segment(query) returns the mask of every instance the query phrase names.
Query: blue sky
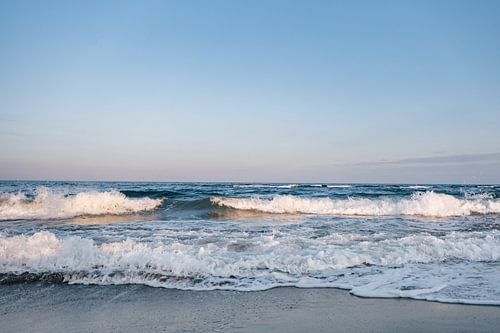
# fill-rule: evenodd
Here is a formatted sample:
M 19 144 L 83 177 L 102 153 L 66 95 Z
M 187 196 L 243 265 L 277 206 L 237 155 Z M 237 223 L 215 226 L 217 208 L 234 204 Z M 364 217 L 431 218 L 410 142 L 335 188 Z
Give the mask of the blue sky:
M 500 183 L 500 2 L 494 1 L 14 1 L 0 0 L 0 179 L 152 180 L 249 181 L 398 182 Z

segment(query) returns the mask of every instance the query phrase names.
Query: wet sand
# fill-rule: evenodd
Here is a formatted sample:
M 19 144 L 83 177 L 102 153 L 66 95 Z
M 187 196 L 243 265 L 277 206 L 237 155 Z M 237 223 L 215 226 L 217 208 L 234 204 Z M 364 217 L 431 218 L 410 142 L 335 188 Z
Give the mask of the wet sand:
M 401 299 L 371 299 L 352 296 L 346 291 L 334 289 L 314 289 L 280 288 L 259 292 L 207 291 L 185 291 L 154 288 L 138 285 L 106 286 L 94 286 L 36 283 L 0 285 L 0 331 L 4 333 L 19 332 L 317 332 L 498 332 L 500 325 L 500 307 L 449 304 Z

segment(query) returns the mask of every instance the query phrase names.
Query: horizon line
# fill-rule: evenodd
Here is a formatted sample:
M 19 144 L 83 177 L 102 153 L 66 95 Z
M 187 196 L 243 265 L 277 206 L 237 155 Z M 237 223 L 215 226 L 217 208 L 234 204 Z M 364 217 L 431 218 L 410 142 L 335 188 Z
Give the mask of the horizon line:
M 195 184 L 197 183 L 220 184 L 289 184 L 308 185 L 312 184 L 331 185 L 467 185 L 471 186 L 478 185 L 487 185 L 500 186 L 500 183 L 476 183 L 466 182 L 460 183 L 420 182 L 422 183 L 416 182 L 330 182 L 320 181 L 316 182 L 306 181 L 290 181 L 286 182 L 280 181 L 201 181 L 203 180 L 192 181 L 144 180 L 77 180 L 59 179 L 55 180 L 41 179 L 0 179 L 0 182 L 63 182 L 86 183 L 166 183 L 191 183 Z

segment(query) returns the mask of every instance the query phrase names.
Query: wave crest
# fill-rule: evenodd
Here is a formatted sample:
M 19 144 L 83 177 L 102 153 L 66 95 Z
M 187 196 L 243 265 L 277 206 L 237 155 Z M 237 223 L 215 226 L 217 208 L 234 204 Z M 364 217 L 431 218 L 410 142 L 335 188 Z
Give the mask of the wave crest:
M 81 192 L 75 195 L 67 195 L 44 188 L 39 188 L 34 198 L 30 199 L 23 193 L 12 194 L 6 193 L 0 194 L 0 220 L 35 219 L 69 218 L 86 215 L 117 215 L 128 214 L 152 210 L 163 204 L 161 199 L 152 199 L 148 198 L 134 199 L 128 198 L 123 194 L 117 191 L 95 192 Z
M 243 210 L 254 210 L 267 213 L 308 214 L 341 215 L 386 216 L 409 215 L 437 217 L 465 216 L 475 214 L 493 214 L 500 213 L 500 201 L 487 196 L 464 199 L 460 199 L 450 195 L 429 191 L 414 193 L 410 198 L 396 199 L 389 198 L 373 199 L 354 199 L 304 198 L 293 196 L 275 196 L 270 199 L 256 198 L 237 198 L 215 197 L 211 199 L 213 203 L 219 206 Z

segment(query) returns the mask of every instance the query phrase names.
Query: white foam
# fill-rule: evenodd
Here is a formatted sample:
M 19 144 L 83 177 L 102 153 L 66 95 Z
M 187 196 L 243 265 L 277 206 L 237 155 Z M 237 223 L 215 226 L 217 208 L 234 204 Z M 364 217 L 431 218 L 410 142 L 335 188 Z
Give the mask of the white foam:
M 236 238 L 222 239 L 214 243 L 193 241 L 187 242 L 172 239 L 168 242 L 141 242 L 133 239 L 99 244 L 90 239 L 73 236 L 61 238 L 52 233 L 44 231 L 27 236 L 0 237 L 0 273 L 62 273 L 68 283 L 120 284 L 125 283 L 138 283 L 161 287 L 201 290 L 213 289 L 262 290 L 278 286 L 317 287 L 338 287 L 350 289 L 356 295 L 371 297 L 409 297 L 444 301 L 461 300 L 460 302 L 500 304 L 500 287 L 497 280 L 499 268 L 488 263 L 500 260 L 500 232 L 486 232 L 454 233 L 441 237 L 423 234 L 379 241 L 366 236 L 353 234 L 332 234 L 325 238 L 307 239 L 292 237 L 257 236 L 249 237 L 242 234 Z
M 51 232 L 42 231 L 29 236 L 0 237 L 0 266 L 3 272 L 28 270 L 34 272 L 56 271 L 61 270 L 73 271 L 90 270 L 99 267 L 106 271 L 119 269 L 160 271 L 172 273 L 178 276 L 187 276 L 191 275 L 244 276 L 260 269 L 278 270 L 280 272 L 305 274 L 316 271 L 343 269 L 364 264 L 387 266 L 414 263 L 438 262 L 448 260 L 492 261 L 500 259 L 500 241 L 496 235 L 454 233 L 444 238 L 427 235 L 419 235 L 381 241 L 370 241 L 365 237 L 350 234 L 346 235 L 335 234 L 323 239 L 311 240 L 308 248 L 297 248 L 292 241 L 284 240 L 280 241 L 271 236 L 267 236 L 249 240 L 242 239 L 225 241 L 221 243 L 193 244 L 174 242 L 169 244 L 141 242 L 132 239 L 98 245 L 91 239 L 76 237 L 59 238 Z M 245 244 L 248 251 L 230 252 L 235 248 L 235 243 Z
M 256 198 L 237 198 L 215 197 L 211 199 L 213 203 L 221 206 L 244 210 L 254 210 L 268 213 L 309 214 L 343 215 L 385 216 L 408 215 L 431 216 L 437 217 L 464 216 L 474 214 L 495 214 L 500 213 L 500 200 L 487 197 L 479 197 L 462 199 L 449 195 L 429 191 L 416 193 L 409 198 L 395 199 L 391 198 L 371 199 L 341 199 L 319 198 L 305 198 L 294 196 L 276 196 L 270 199 Z
M 52 191 L 46 188 L 38 188 L 36 196 L 32 199 L 28 199 L 25 194 L 21 193 L 14 194 L 4 193 L 0 193 L 0 220 L 31 219 L 68 218 L 79 216 L 90 215 L 127 214 L 150 210 L 152 210 L 161 205 L 162 200 L 145 198 L 137 199 L 128 198 L 123 194 L 117 191 L 95 192 L 81 192 L 75 195 L 66 195 L 62 193 Z

